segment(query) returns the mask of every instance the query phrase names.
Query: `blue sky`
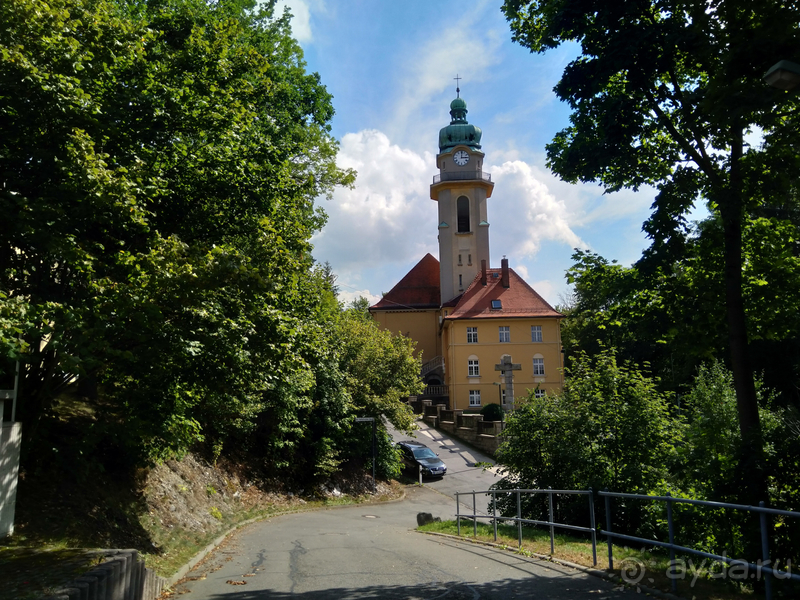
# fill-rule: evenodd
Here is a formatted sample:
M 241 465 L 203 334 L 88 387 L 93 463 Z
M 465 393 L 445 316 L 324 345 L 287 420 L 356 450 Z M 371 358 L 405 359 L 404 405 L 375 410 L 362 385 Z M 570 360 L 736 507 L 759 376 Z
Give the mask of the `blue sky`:
M 333 135 L 340 141 L 339 164 L 359 171 L 354 190 L 337 190 L 332 199 L 319 201 L 330 217 L 326 228 L 313 239 L 315 259 L 330 262 L 337 275 L 343 301 L 364 295 L 374 302 L 387 291 L 428 251 L 438 258 L 436 204 L 429 198 L 429 187 L 436 168 L 438 130 L 449 123 L 449 103 L 455 96 L 455 74 L 461 76 L 461 95 L 469 105 L 468 121 L 483 129 L 484 170 L 491 172 L 496 187 L 488 205 L 492 268 L 506 255 L 512 267 L 552 304 L 569 291 L 564 275 L 574 247 L 586 248 L 627 265 L 635 261 L 648 243 L 641 229 L 655 194 L 651 188 L 605 195 L 597 185 L 566 185 L 545 168 L 545 145 L 568 124 L 569 109 L 551 92 L 566 64 L 577 55 L 576 47 L 562 47 L 539 56 L 512 42 L 509 27 L 500 10 L 500 2 L 454 0 L 387 2 L 371 0 L 285 0 L 294 14 L 293 31 L 304 50 L 308 71 L 316 71 L 334 97 Z

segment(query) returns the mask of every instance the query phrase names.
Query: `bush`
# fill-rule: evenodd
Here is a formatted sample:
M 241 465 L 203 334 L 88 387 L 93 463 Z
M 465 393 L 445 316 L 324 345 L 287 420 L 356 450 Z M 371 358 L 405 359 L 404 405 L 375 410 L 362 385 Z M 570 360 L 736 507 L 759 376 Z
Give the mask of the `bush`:
M 503 421 L 504 412 L 503 408 L 497 403 L 492 403 L 488 404 L 481 408 L 480 414 L 483 415 L 484 421 Z
M 503 442 L 498 451 L 498 458 L 507 468 L 508 475 L 495 486 L 499 489 L 524 488 L 587 489 L 646 493 L 658 483 L 669 479 L 671 466 L 676 462 L 675 441 L 682 439 L 682 424 L 671 416 L 669 399 L 657 390 L 656 381 L 648 377 L 632 364 L 618 364 L 613 350 L 605 350 L 592 358 L 580 352 L 568 370 L 563 393 L 538 399 L 534 394 L 507 418 Z M 614 514 L 616 531 L 638 531 L 641 515 L 632 507 L 624 511 L 617 509 Z M 582 499 L 574 505 L 566 499 L 558 512 L 580 521 L 586 518 L 585 503 Z M 531 519 L 546 516 L 546 501 L 532 497 L 523 509 Z M 502 509 L 515 512 L 517 507 L 512 503 Z

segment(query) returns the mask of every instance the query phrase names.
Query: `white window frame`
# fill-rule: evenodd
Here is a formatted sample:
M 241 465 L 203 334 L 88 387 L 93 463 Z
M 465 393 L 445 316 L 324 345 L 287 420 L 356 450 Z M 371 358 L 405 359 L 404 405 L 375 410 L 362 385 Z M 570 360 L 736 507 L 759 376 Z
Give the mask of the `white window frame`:
M 469 407 L 477 407 L 481 406 L 481 397 L 480 390 L 469 390 Z
M 499 343 L 510 343 L 510 326 L 499 326 Z
M 467 344 L 473 344 L 471 343 L 478 344 L 478 327 L 467 327 Z
M 479 377 L 480 375 L 479 361 L 476 357 L 475 359 L 468 359 L 468 377 Z
M 542 331 L 542 326 L 538 325 L 531 325 L 531 341 L 534 343 L 539 343 L 543 342 Z
M 536 398 L 543 398 L 546 394 L 545 390 L 544 390 L 537 388 L 534 392 L 535 399 Z
M 533 375 L 536 377 L 540 377 L 545 375 L 544 358 L 538 357 L 533 357 Z

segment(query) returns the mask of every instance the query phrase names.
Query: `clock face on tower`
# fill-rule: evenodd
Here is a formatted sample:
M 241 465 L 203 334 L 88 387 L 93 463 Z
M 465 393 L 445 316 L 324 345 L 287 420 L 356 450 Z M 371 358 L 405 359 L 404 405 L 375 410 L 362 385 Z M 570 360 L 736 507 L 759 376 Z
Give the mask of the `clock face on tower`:
M 454 161 L 457 165 L 462 166 L 466 165 L 470 158 L 469 154 L 465 150 L 460 150 L 454 154 Z

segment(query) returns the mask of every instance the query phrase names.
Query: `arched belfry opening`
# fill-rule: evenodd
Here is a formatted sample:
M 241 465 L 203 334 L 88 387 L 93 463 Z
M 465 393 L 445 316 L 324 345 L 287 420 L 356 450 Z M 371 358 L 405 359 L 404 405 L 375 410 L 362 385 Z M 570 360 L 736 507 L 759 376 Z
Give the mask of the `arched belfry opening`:
M 458 233 L 466 233 L 470 232 L 470 218 L 469 199 L 465 196 L 460 196 L 457 200 L 457 229 Z

